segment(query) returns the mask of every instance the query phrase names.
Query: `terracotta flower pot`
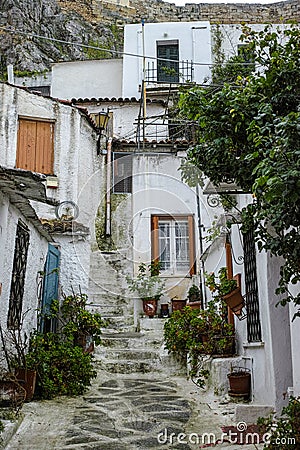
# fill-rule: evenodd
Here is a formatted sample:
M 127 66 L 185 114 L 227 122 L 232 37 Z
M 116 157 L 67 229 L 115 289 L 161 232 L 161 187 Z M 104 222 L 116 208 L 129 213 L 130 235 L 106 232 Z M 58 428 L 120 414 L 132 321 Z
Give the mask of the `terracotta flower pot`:
M 152 318 L 156 315 L 157 311 L 157 306 L 158 300 L 156 299 L 143 299 L 143 310 L 146 315 L 150 318 Z
M 230 387 L 229 394 L 233 396 L 249 397 L 250 396 L 251 384 L 251 375 L 249 372 L 243 371 L 237 371 L 231 373 L 227 375 L 229 382 Z
M 179 310 L 182 310 L 186 305 L 186 300 L 173 299 L 171 300 L 172 306 L 172 312 Z
M 242 310 L 244 306 L 244 299 L 242 295 L 241 294 L 240 288 L 238 288 L 223 297 L 224 300 L 228 306 L 233 312 L 235 314 L 238 316 L 242 314 Z
M 195 301 L 193 302 L 188 302 L 187 301 L 186 306 L 188 306 L 192 309 L 194 310 L 198 310 L 202 309 L 202 302 L 200 301 Z

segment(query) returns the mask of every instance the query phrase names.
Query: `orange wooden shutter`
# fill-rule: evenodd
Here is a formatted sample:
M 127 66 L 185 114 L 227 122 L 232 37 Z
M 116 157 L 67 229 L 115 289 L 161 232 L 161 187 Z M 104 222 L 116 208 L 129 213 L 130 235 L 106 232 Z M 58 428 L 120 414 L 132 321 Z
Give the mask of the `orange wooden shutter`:
M 196 272 L 195 250 L 194 233 L 194 220 L 193 216 L 188 216 L 188 220 L 189 238 L 189 248 L 190 268 L 190 275 L 194 275 Z
M 151 228 L 152 240 L 151 238 L 152 244 L 152 258 L 150 258 L 154 261 L 159 261 L 159 239 L 158 220 L 158 216 L 152 216 L 151 219 Z
M 40 173 L 47 174 L 53 174 L 53 149 L 54 145 L 53 139 L 54 135 L 53 131 L 54 127 L 54 124 L 50 122 L 44 122 L 40 121 L 42 122 L 37 122 L 36 147 L 36 152 L 35 171 Z
M 19 122 L 18 135 L 17 152 L 16 167 L 19 168 L 32 171 L 35 171 L 35 163 L 36 131 L 36 121 L 26 120 L 20 119 Z
M 28 119 L 23 119 L 19 119 L 18 138 L 17 148 L 16 167 L 45 174 L 53 174 L 54 150 L 54 122 L 39 121 Z

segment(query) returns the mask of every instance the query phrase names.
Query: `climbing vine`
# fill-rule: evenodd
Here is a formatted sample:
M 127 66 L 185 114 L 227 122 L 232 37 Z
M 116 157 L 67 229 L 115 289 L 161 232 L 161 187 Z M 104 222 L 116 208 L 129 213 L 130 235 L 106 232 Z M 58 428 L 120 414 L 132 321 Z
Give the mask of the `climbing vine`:
M 281 277 L 277 293 L 284 294 L 283 305 L 292 300 L 300 306 L 300 295 L 292 296 L 289 290 L 289 283 L 295 284 L 300 281 L 300 143 L 299 135 L 300 125 L 300 34 L 299 25 L 275 28 L 268 24 L 260 33 L 245 25 L 241 38 L 243 44 L 244 60 L 255 64 L 255 71 L 249 73 L 249 63 L 243 66 L 237 56 L 225 62 L 214 73 L 214 84 L 204 89 L 197 86 L 182 93 L 179 103 L 181 114 L 190 119 L 198 122 L 199 127 L 197 143 L 188 153 L 188 161 L 193 164 L 217 186 L 222 182 L 233 181 L 247 193 L 252 193 L 254 201 L 242 210 L 243 230 L 254 226 L 259 249 L 269 251 L 274 255 L 283 257 L 285 261 L 281 268 Z M 299 308 L 295 316 L 300 316 Z

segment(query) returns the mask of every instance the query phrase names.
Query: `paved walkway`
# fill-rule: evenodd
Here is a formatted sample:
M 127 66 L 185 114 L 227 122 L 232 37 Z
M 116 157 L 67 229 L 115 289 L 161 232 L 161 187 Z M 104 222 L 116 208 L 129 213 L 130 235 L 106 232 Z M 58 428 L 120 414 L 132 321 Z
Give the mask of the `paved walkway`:
M 75 398 L 60 398 L 55 400 L 29 403 L 23 406 L 24 419 L 16 434 L 5 448 L 9 450 L 95 450 L 176 449 L 180 450 L 202 448 L 207 442 L 209 432 L 217 440 L 222 434 L 221 426 L 233 424 L 233 405 L 221 405 L 212 397 L 204 393 L 191 382 L 182 377 L 167 379 L 160 374 L 109 374 L 103 371 L 99 373 L 91 388 L 84 396 Z M 263 448 L 255 445 L 231 445 L 224 443 L 214 447 L 231 450 Z

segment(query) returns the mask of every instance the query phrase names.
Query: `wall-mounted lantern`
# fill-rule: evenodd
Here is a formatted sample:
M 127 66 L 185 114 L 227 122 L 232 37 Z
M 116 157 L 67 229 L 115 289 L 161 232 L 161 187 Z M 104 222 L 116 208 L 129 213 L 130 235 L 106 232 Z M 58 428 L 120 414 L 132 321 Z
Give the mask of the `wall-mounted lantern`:
M 106 110 L 102 109 L 103 110 L 98 113 L 91 113 L 90 115 L 95 123 L 98 130 L 97 149 L 97 155 L 101 154 L 100 153 L 101 147 L 101 140 L 102 132 L 107 128 L 109 117 L 109 109 Z

